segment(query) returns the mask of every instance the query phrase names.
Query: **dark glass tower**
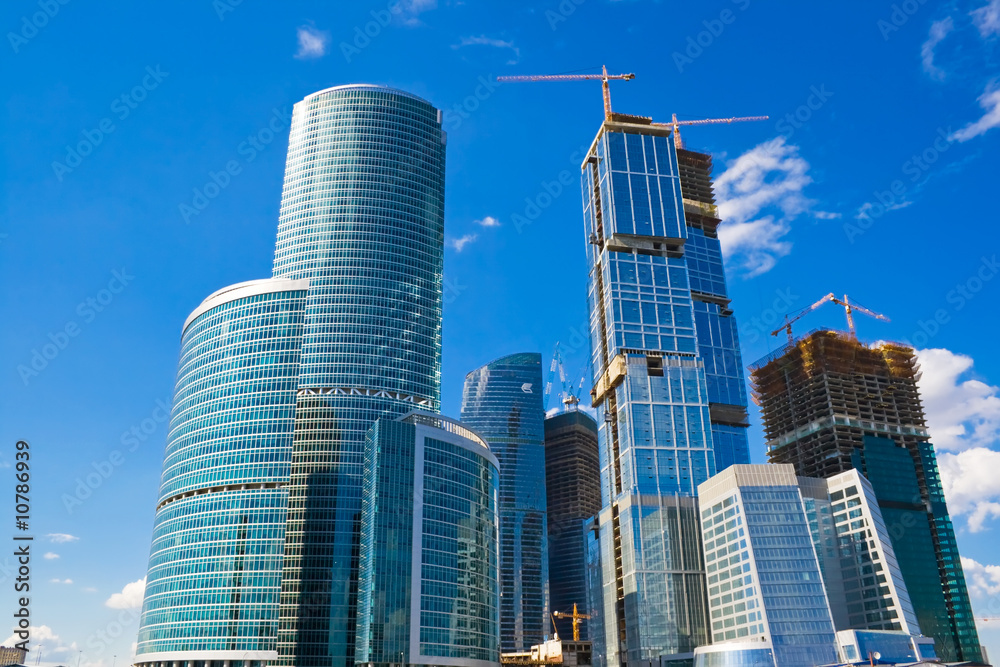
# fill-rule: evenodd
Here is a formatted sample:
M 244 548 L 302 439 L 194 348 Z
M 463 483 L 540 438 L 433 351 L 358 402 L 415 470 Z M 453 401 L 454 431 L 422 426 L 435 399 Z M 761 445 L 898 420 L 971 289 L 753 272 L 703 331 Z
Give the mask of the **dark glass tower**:
M 297 667 L 352 667 L 354 663 L 360 522 L 365 434 L 378 417 L 403 415 L 416 407 L 439 410 L 440 386 L 445 139 L 439 111 L 426 101 L 405 92 L 369 85 L 348 85 L 313 93 L 294 106 L 273 271 L 275 277 L 310 280 L 305 309 L 294 436 L 292 445 L 288 512 L 278 638 L 279 664 Z
M 890 343 L 866 346 L 844 333 L 821 331 L 807 335 L 751 366 L 752 382 L 762 410 L 770 462 L 792 464 L 799 476 L 828 477 L 855 468 L 871 482 L 922 634 L 935 638 L 937 656 L 946 662 L 981 660 L 981 650 L 952 525 L 946 505 L 934 451 L 930 441 L 917 386 L 917 362 L 912 348 Z M 858 603 L 847 611 L 858 615 L 865 612 Z
M 484 437 L 500 464 L 499 526 L 500 558 L 500 625 L 501 647 L 503 652 L 530 650 L 531 645 L 541 643 L 547 633 L 548 611 L 548 581 L 543 394 L 541 355 L 536 353 L 521 353 L 500 358 L 468 374 L 464 384 L 461 421 Z
M 596 422 L 584 412 L 573 410 L 549 417 L 544 421 L 545 443 L 545 462 L 550 600 L 551 610 L 571 613 L 575 603 L 584 614 L 587 608 L 586 552 L 584 522 L 600 511 L 601 503 Z M 558 618 L 556 622 L 560 636 L 567 639 L 573 637 L 571 620 Z M 581 640 L 589 640 L 587 624 L 581 626 Z
M 598 414 L 602 504 L 590 553 L 600 559 L 600 595 L 594 594 L 593 627 L 604 628 L 594 636 L 595 659 L 612 667 L 654 660 L 665 654 L 686 653 L 709 641 L 696 487 L 721 468 L 748 461 L 746 398 L 735 322 L 726 291 L 709 155 L 676 149 L 671 130 L 642 117 L 614 114 L 604 122 L 583 164 L 584 222 L 590 268 L 589 297 L 594 385 L 591 398 Z

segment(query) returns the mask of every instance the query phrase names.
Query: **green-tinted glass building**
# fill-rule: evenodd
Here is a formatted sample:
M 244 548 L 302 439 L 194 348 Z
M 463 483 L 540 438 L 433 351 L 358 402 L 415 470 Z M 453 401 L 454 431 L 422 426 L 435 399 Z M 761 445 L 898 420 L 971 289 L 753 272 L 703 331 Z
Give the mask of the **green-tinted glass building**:
M 981 660 L 981 651 L 957 545 L 917 387 L 917 364 L 913 348 L 890 343 L 868 346 L 843 333 L 818 330 L 790 344 L 751 366 L 753 387 L 761 407 L 771 463 L 791 463 L 799 476 L 828 478 L 850 469 L 859 470 L 870 482 L 883 517 L 922 634 L 935 638 L 937 656 L 944 662 Z M 867 612 L 860 601 L 849 613 L 860 614 Z M 842 558 L 859 558 L 859 554 L 843 552 Z
M 391 665 L 450 665 L 470 667 L 495 667 L 499 665 L 499 599 L 497 542 L 499 465 L 483 439 L 461 423 L 430 413 L 414 412 L 398 420 L 380 418 L 367 433 L 361 526 L 356 662 L 359 666 L 384 667 Z

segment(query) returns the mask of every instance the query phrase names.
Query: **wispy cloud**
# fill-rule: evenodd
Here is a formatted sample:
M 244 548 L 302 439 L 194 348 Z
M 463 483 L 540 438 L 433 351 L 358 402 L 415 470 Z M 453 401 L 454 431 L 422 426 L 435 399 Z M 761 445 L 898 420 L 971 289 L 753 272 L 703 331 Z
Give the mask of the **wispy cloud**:
M 52 583 L 66 585 L 70 585 L 74 582 L 69 578 L 62 580 L 58 578 L 54 578 L 49 581 Z
M 718 230 L 724 254 L 748 277 L 756 276 L 773 268 L 779 258 L 788 254 L 793 245 L 784 238 L 789 232 L 792 220 L 809 209 L 813 202 L 804 196 L 803 190 L 812 180 L 808 174 L 809 164 L 799 154 L 798 146 L 787 144 L 784 137 L 778 137 L 759 145 L 730 162 L 715 184 L 720 216 L 725 221 Z
M 971 376 L 974 364 L 972 357 L 940 349 L 917 350 L 922 373 L 919 385 L 926 412 L 928 428 L 933 442 L 938 450 L 938 461 L 947 502 L 953 517 L 966 516 L 970 532 L 982 532 L 988 519 L 1000 517 L 1000 488 L 996 483 L 996 470 L 1000 468 L 1000 453 L 991 448 L 1000 438 L 1000 389 Z
M 954 22 L 950 16 L 935 22 L 931 26 L 928 38 L 921 46 L 921 58 L 924 71 L 933 79 L 941 81 L 945 79 L 945 72 L 939 68 L 934 64 L 935 50 L 937 46 L 954 28 Z
M 492 216 L 487 216 L 479 220 L 474 221 L 477 225 L 488 228 L 491 227 L 498 227 L 502 225 L 499 220 Z
M 437 5 L 437 0 L 401 0 L 393 7 L 392 11 L 399 14 L 403 24 L 412 27 L 422 25 L 418 15 L 430 10 L 436 9 Z
M 77 541 L 81 538 L 69 534 L 59 533 L 52 533 L 45 535 L 49 540 L 54 543 L 68 543 Z
M 818 219 L 828 220 L 829 219 L 838 219 L 842 217 L 842 214 L 838 212 L 818 211 L 815 211 L 811 214 Z
M 459 44 L 452 45 L 453 50 L 469 46 L 488 46 L 503 49 L 508 49 L 512 51 L 514 55 L 506 64 L 516 64 L 520 56 L 519 48 L 511 41 L 486 37 L 485 35 L 476 36 L 462 37 Z
M 321 31 L 312 26 L 300 26 L 297 30 L 298 50 L 294 57 L 298 59 L 318 59 L 325 55 L 330 39 L 328 32 Z
M 974 24 L 978 29 L 981 36 L 985 39 L 994 34 L 1000 34 L 1000 0 L 992 0 L 986 5 L 970 12 Z
M 105 606 L 115 609 L 133 609 L 141 607 L 143 600 L 146 582 L 146 577 L 125 585 L 121 592 L 112 594 L 105 602 Z
M 57 554 L 53 552 L 48 552 L 43 555 L 44 559 L 48 560 L 52 560 L 60 558 L 59 554 Z
M 986 90 L 978 99 L 980 107 L 984 109 L 985 113 L 981 118 L 967 125 L 951 135 L 950 139 L 964 142 L 981 135 L 993 128 L 1000 126 L 1000 85 L 993 83 L 988 86 Z
M 479 235 L 474 233 L 472 234 L 467 234 L 461 237 L 447 240 L 447 245 L 452 248 L 457 252 L 462 252 L 466 246 L 476 241 Z
M 971 558 L 962 557 L 961 561 L 963 570 L 971 596 L 975 598 L 985 598 L 1000 595 L 1000 566 L 994 565 L 984 565 Z

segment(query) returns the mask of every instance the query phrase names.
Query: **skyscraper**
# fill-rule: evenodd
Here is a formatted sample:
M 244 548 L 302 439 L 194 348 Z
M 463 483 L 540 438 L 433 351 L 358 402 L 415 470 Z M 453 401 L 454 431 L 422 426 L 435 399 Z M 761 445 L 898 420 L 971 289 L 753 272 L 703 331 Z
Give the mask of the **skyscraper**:
M 952 525 L 946 505 L 934 451 L 927 430 L 916 381 L 918 369 L 913 349 L 889 342 L 867 347 L 845 333 L 821 331 L 806 335 L 751 366 L 753 387 L 761 406 L 770 461 L 793 465 L 800 476 L 830 477 L 855 468 L 871 483 L 922 633 L 935 639 L 937 655 L 945 662 L 980 659 L 980 646 Z
M 415 412 L 397 420 L 381 418 L 369 429 L 365 450 L 356 664 L 381 667 L 392 665 L 468 665 L 472 667 L 499 667 L 499 595 L 497 547 L 499 464 L 481 437 L 458 422 L 431 413 Z
M 699 649 L 696 655 L 730 652 L 732 659 L 707 664 L 783 667 L 814 667 L 834 663 L 837 659 L 835 630 L 803 500 L 792 465 L 735 465 L 698 486 L 712 627 L 713 646 Z
M 440 386 L 445 138 L 438 109 L 412 94 L 377 86 L 348 84 L 311 94 L 294 106 L 272 279 L 231 286 L 209 297 L 186 324 L 151 557 L 138 651 L 140 662 L 228 661 L 231 667 L 268 660 L 295 667 L 353 667 L 365 432 L 378 418 L 400 416 L 416 408 L 439 410 Z
M 604 631 L 595 640 L 595 657 L 604 656 L 609 667 L 656 659 L 663 654 L 686 653 L 707 642 L 706 596 L 696 495 L 697 486 L 724 466 L 748 462 L 746 403 L 736 327 L 725 286 L 709 155 L 676 149 L 670 128 L 654 126 L 648 118 L 613 113 L 602 125 L 582 167 L 585 232 L 590 269 L 589 298 L 594 385 L 592 401 L 598 412 L 602 505 L 596 528 L 601 573 L 601 603 L 593 612 Z
M 294 106 L 274 263 L 274 277 L 308 280 L 291 468 L 278 645 L 280 664 L 292 667 L 349 667 L 353 665 L 364 442 L 367 430 L 380 416 L 401 416 L 415 407 L 438 411 L 440 387 L 445 139 L 439 110 L 412 94 L 375 86 L 350 84 L 311 94 Z
M 308 280 L 269 279 L 237 284 L 212 294 L 190 315 L 183 328 L 179 366 L 156 515 L 136 653 L 136 664 L 168 667 L 195 661 L 224 661 L 232 667 L 257 667 L 277 658 L 278 601 L 284 541 L 289 470 L 303 322 Z
M 544 423 L 546 504 L 547 508 L 550 605 L 552 610 L 571 613 L 575 604 L 583 614 L 588 607 L 587 600 L 585 537 L 584 522 L 599 512 L 601 504 L 597 438 L 597 425 L 590 416 L 580 410 L 572 410 L 547 417 Z M 571 621 L 556 619 L 560 634 L 563 638 L 573 637 Z M 581 629 L 581 640 L 589 640 L 589 633 L 585 624 Z
M 461 416 L 462 423 L 475 430 L 484 437 L 500 464 L 499 514 L 500 600 L 501 649 L 505 652 L 530 650 L 531 645 L 541 643 L 547 632 L 549 606 L 547 586 L 548 578 L 543 395 L 541 355 L 536 353 L 521 353 L 502 357 L 469 373 L 465 379 Z

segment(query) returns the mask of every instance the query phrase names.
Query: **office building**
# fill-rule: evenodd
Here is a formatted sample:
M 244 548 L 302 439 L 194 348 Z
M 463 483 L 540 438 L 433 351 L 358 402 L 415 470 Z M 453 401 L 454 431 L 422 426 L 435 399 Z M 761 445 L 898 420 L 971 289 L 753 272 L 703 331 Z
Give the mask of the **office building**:
M 588 609 L 586 570 L 587 566 L 584 522 L 599 512 L 601 507 L 597 436 L 597 424 L 588 414 L 578 410 L 570 410 L 546 418 L 544 424 L 546 496 L 548 527 L 548 545 L 550 605 L 553 612 L 572 613 L 575 604 L 581 614 Z M 573 637 L 572 620 L 560 617 L 554 620 L 560 636 L 566 639 Z M 590 639 L 587 622 L 581 622 L 578 627 L 581 641 Z
M 371 667 L 395 665 L 459 665 L 463 667 L 499 667 L 499 596 L 497 540 L 499 477 L 498 462 L 480 436 L 458 422 L 427 412 L 415 412 L 395 420 L 381 417 L 371 428 L 366 439 L 360 546 L 360 569 L 356 665 Z
M 278 603 L 284 544 L 288 483 L 307 280 L 265 279 L 234 285 L 210 295 L 189 317 L 182 332 L 180 359 L 156 513 L 135 660 L 138 665 L 166 667 L 209 661 L 225 662 L 232 667 L 259 667 L 277 658 Z
M 24 663 L 27 652 L 26 650 L 13 647 L 0 646 L 0 666 L 5 667 L 11 665 L 20 665 Z
M 775 667 L 813 667 L 836 662 L 835 631 L 803 501 L 793 467 L 788 465 L 735 465 L 699 486 L 699 494 L 713 646 L 733 641 L 742 645 L 750 641 L 754 650 L 770 649 Z
M 934 451 L 928 432 L 917 386 L 918 366 L 913 349 L 892 342 L 866 346 L 847 334 L 827 330 L 810 333 L 751 366 L 753 388 L 762 411 L 770 462 L 792 464 L 799 476 L 829 478 L 853 468 L 871 482 L 921 633 L 936 640 L 936 654 L 944 661 L 981 660 L 980 647 L 952 524 L 948 513 Z
M 410 93 L 369 85 L 346 85 L 313 93 L 294 106 L 272 279 L 234 286 L 213 294 L 186 325 L 155 529 L 137 655 L 138 663 L 229 661 L 229 667 L 268 662 L 289 667 L 353 667 L 354 660 L 364 444 L 366 432 L 378 418 L 400 416 L 416 408 L 434 412 L 439 409 L 440 387 L 445 138 L 438 109 Z
M 461 422 L 484 437 L 500 464 L 499 516 L 500 600 L 501 646 L 503 652 L 526 651 L 533 645 L 541 644 L 546 635 L 549 621 L 544 429 L 543 391 L 540 353 L 518 353 L 497 359 L 469 373 L 464 382 Z
M 598 413 L 602 508 L 590 534 L 591 565 L 601 572 L 591 609 L 595 660 L 609 666 L 645 664 L 667 654 L 687 653 L 709 641 L 696 488 L 721 468 L 748 462 L 746 401 L 736 327 L 726 290 L 717 228 L 720 223 L 712 189 L 710 156 L 676 148 L 670 127 L 651 125 L 651 119 L 614 113 L 603 123 L 582 166 L 585 232 L 590 270 L 589 297 L 593 370 L 592 403 Z

